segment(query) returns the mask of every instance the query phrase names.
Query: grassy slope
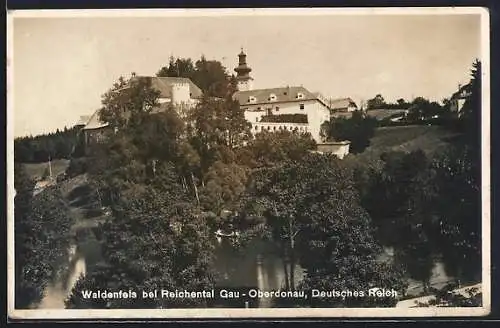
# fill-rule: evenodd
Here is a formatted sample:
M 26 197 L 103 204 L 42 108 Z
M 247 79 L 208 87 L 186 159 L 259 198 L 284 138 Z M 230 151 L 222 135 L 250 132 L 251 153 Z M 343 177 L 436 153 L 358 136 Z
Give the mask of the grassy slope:
M 24 163 L 28 175 L 33 178 L 41 178 L 47 168 L 48 171 L 48 162 L 43 163 Z M 57 176 L 65 171 L 69 164 L 69 160 L 63 159 L 52 160 L 52 172 L 53 176 Z
M 412 126 L 383 127 L 377 129 L 374 136 L 371 140 L 370 146 L 361 154 L 356 155 L 359 159 L 368 160 L 377 160 L 382 153 L 390 151 L 405 151 L 407 152 L 421 149 L 429 155 L 433 155 L 442 149 L 447 147 L 454 134 L 439 126 L 416 125 Z

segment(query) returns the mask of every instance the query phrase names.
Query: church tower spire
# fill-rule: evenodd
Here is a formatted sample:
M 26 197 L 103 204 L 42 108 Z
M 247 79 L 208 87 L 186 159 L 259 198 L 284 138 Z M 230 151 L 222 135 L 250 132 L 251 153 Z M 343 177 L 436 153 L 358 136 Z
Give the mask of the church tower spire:
M 246 60 L 246 55 L 241 47 L 241 51 L 239 55 L 238 54 L 239 60 L 239 65 L 233 70 L 235 70 L 237 74 L 236 78 L 238 83 L 238 90 L 243 91 L 247 91 L 252 89 L 253 79 L 249 73 L 253 70 L 247 65 Z

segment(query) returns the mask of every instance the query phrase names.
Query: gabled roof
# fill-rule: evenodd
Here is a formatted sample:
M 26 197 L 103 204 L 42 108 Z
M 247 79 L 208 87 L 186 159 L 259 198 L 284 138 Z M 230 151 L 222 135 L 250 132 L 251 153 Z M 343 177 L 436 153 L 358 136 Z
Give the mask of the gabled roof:
M 245 91 L 238 91 L 234 93 L 233 98 L 239 101 L 240 105 L 244 106 L 248 104 L 258 104 L 275 103 L 296 101 L 315 100 L 319 100 L 317 96 L 309 91 L 305 88 L 301 86 L 288 86 L 290 87 L 285 87 L 262 89 L 251 90 Z M 276 96 L 276 100 L 270 100 L 270 97 L 272 94 Z M 250 97 L 255 97 L 255 101 L 251 102 L 249 101 Z M 299 93 L 303 95 L 303 98 L 298 98 Z
M 348 106 L 353 106 L 357 108 L 357 106 L 355 102 L 350 98 L 338 98 L 336 99 L 332 99 L 330 102 L 330 108 L 334 110 L 346 108 L 350 107 Z
M 131 79 L 150 79 L 152 87 L 160 92 L 160 98 L 170 98 L 172 97 L 171 93 L 172 85 L 176 83 L 186 83 L 190 85 L 190 90 L 191 98 L 195 99 L 197 98 L 201 98 L 203 94 L 201 89 L 188 78 L 180 77 L 156 77 L 142 76 L 138 76 Z
M 79 119 L 75 125 L 76 126 L 82 126 L 86 125 L 89 121 L 91 117 L 91 115 L 81 115 Z
M 101 122 L 99 119 L 99 111 L 101 110 L 96 110 L 87 123 L 83 129 L 84 130 L 98 129 L 101 128 L 108 126 L 108 123 Z

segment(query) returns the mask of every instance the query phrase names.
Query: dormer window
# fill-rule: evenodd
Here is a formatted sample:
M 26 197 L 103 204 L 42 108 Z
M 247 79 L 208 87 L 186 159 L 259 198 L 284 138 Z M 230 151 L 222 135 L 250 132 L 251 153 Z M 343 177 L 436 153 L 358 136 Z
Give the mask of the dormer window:
M 275 101 L 277 100 L 277 96 L 273 93 L 271 94 L 270 95 L 268 99 L 270 101 Z
M 304 98 L 304 94 L 302 93 L 298 93 L 296 97 L 298 99 L 303 99 Z
M 254 96 L 249 96 L 248 101 L 248 102 L 253 103 L 257 102 L 256 101 L 256 97 Z

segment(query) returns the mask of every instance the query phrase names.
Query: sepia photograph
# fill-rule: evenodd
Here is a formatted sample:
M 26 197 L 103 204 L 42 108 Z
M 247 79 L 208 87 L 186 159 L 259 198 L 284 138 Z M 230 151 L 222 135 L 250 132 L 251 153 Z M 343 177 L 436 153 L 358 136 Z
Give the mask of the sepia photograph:
M 370 8 L 47 10 L 9 11 L 7 24 L 8 312 L 12 319 L 201 318 L 257 318 L 485 316 L 490 312 L 490 186 L 489 13 L 480 7 L 440 8 Z

